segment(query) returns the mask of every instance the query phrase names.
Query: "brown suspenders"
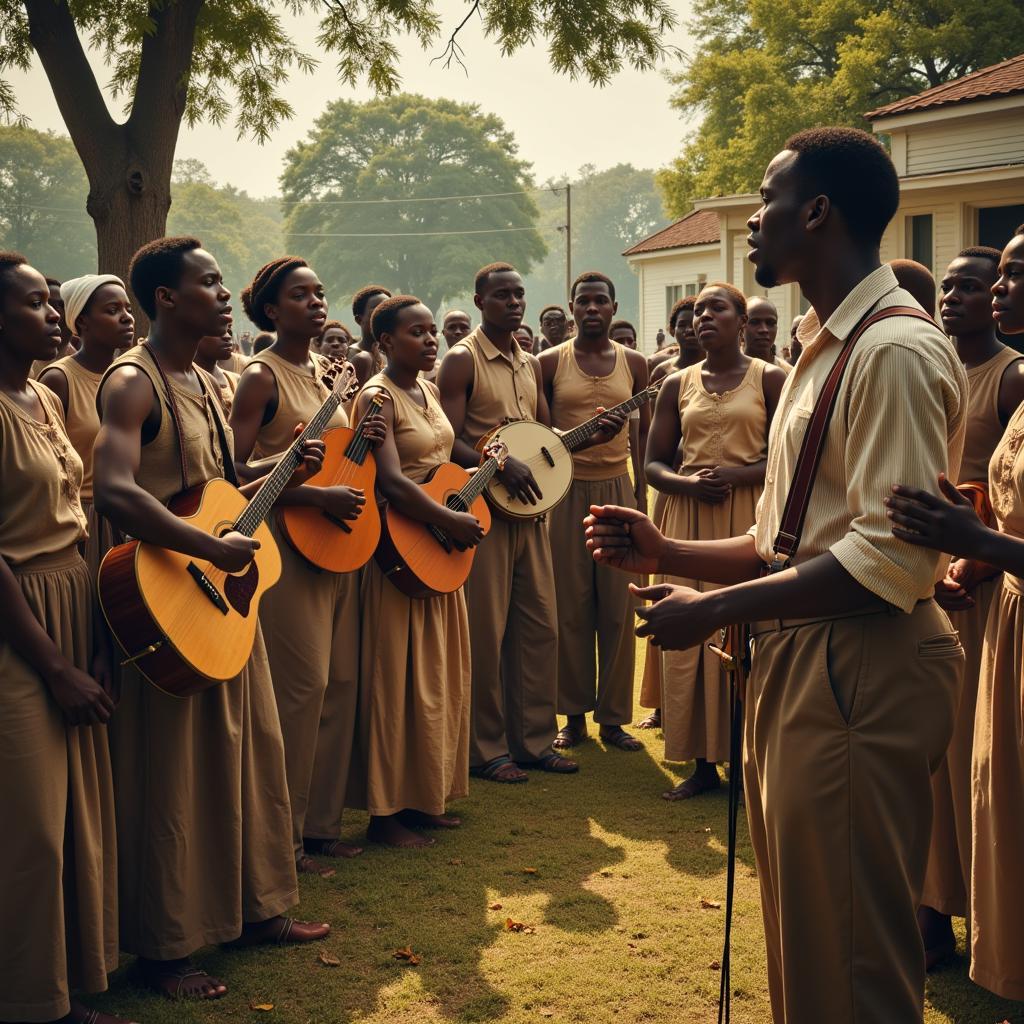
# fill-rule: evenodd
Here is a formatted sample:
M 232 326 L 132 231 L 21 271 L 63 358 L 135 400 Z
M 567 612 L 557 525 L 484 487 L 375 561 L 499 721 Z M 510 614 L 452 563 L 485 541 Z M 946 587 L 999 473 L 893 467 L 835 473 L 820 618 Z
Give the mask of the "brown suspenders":
M 841 351 L 828 375 L 817 399 L 803 439 L 778 530 L 773 545 L 774 558 L 768 568 L 769 574 L 788 568 L 797 551 L 817 472 L 823 453 L 829 425 L 837 400 L 839 387 L 856 343 L 868 328 L 884 320 L 899 316 L 917 318 L 935 326 L 933 318 L 917 307 L 893 306 L 864 316 L 844 342 Z

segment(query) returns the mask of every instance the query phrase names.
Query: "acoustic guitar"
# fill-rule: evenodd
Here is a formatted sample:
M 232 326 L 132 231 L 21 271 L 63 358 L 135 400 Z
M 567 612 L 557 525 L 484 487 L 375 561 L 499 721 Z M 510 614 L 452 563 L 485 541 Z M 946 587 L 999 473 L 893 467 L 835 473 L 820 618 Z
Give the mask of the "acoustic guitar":
M 213 537 L 234 531 L 261 541 L 254 558 L 240 573 L 227 573 L 208 562 L 146 542 L 131 541 L 108 550 L 99 568 L 98 587 L 100 603 L 109 627 L 126 656 L 121 665 L 134 664 L 155 687 L 172 696 L 184 698 L 236 677 L 246 665 L 254 646 L 260 598 L 281 577 L 280 553 L 264 521 L 301 461 L 300 449 L 305 441 L 319 438 L 337 408 L 357 387 L 354 367 L 348 366 L 335 378 L 331 394 L 264 480 L 256 494 L 248 501 L 231 483 L 218 478 L 183 492 L 168 504 L 172 512 Z
M 411 598 L 427 598 L 456 591 L 466 582 L 473 563 L 476 548 L 464 548 L 456 544 L 439 527 L 408 517 L 388 504 L 382 518 L 381 540 L 374 557 L 384 574 L 398 589 Z M 482 463 L 473 474 L 452 462 L 439 465 L 420 487 L 436 502 L 458 512 L 469 512 L 478 519 L 486 536 L 492 521 L 482 492 L 497 471 L 502 468 L 508 455 L 504 443 L 495 442 L 486 446 Z
M 326 571 L 341 573 L 358 570 L 370 560 L 380 539 L 380 514 L 374 499 L 376 468 L 369 441 L 365 437 L 364 431 L 368 416 L 379 410 L 388 396 L 379 391 L 372 399 L 366 413 L 355 428 L 338 427 L 327 430 L 324 435 L 326 450 L 323 468 L 305 484 L 314 487 L 346 486 L 363 489 L 368 499 L 357 518 L 349 521 L 331 516 L 327 511 L 307 506 L 287 506 L 278 513 L 280 524 L 290 545 L 311 564 Z
M 610 413 L 629 413 L 655 398 L 663 383 L 663 378 L 630 398 L 561 434 L 538 422 L 530 420 L 515 420 L 499 425 L 484 436 L 481 445 L 499 441 L 506 445 L 509 455 L 522 461 L 529 467 L 543 495 L 534 505 L 511 496 L 500 480 L 492 479 L 486 487 L 486 497 L 496 511 L 507 519 L 519 521 L 537 518 L 548 513 L 565 499 L 573 480 L 573 452 L 579 449 L 598 431 L 602 419 Z

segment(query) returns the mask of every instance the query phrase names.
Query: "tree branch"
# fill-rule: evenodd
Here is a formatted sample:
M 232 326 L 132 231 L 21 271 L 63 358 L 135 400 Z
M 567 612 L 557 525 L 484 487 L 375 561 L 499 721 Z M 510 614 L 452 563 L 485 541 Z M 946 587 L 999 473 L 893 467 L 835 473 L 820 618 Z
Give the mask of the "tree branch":
M 110 115 L 77 33 L 75 23 L 65 0 L 24 0 L 29 24 L 29 40 L 38 56 L 49 81 L 60 112 L 90 180 L 101 173 L 102 156 L 117 147 L 120 133 L 118 126 Z
M 457 36 L 474 14 L 479 12 L 481 0 L 474 0 L 470 10 L 460 23 L 454 29 L 442 53 L 431 60 L 431 64 L 437 61 L 443 60 L 445 69 L 449 68 L 454 59 L 468 76 L 468 70 L 462 58 L 465 51 L 457 42 Z
M 146 36 L 142 43 L 138 79 L 130 115 L 127 124 L 132 143 L 138 152 L 144 153 L 155 171 L 170 174 L 180 125 L 185 110 L 194 50 L 197 22 L 206 0 L 178 0 L 174 3 L 150 5 L 149 16 L 155 24 L 154 32 Z

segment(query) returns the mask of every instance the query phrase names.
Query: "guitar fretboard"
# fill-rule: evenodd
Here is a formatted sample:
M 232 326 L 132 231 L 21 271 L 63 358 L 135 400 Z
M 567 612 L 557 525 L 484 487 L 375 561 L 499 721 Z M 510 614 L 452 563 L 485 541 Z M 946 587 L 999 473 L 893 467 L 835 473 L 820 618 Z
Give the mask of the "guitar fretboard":
M 609 414 L 618 412 L 629 413 L 650 401 L 657 394 L 658 386 L 653 386 L 645 389 L 625 401 L 586 421 L 562 435 L 562 441 L 570 452 L 574 451 L 597 432 L 602 419 Z
M 459 506 L 458 511 L 468 511 L 474 502 L 483 492 L 487 484 L 495 474 L 499 467 L 498 460 L 492 457 L 485 460 L 458 493 L 451 499 L 452 503 L 458 502 Z

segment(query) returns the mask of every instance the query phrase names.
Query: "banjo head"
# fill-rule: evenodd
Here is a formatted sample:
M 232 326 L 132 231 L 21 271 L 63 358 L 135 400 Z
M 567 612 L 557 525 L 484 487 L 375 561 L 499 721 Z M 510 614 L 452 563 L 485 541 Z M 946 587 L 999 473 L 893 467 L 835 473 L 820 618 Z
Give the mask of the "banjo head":
M 507 518 L 518 520 L 531 520 L 545 514 L 558 505 L 567 494 L 573 479 L 573 457 L 560 438 L 552 429 L 534 421 L 514 421 L 498 428 L 488 435 L 488 441 L 499 441 L 507 445 L 509 455 L 528 465 L 543 495 L 535 505 L 512 498 L 503 484 L 496 477 L 489 482 L 485 493 L 494 508 Z

